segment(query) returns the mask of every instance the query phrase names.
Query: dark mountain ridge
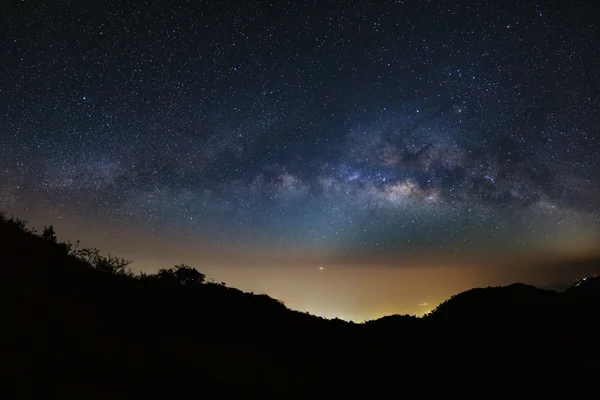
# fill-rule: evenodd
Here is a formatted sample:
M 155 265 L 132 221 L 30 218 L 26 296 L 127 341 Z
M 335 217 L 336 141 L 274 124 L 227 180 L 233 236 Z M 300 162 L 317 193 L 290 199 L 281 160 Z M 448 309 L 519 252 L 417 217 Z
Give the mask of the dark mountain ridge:
M 307 396 L 372 397 L 417 393 L 426 397 L 500 385 L 507 388 L 541 385 L 555 392 L 595 371 L 596 367 L 578 368 L 580 361 L 598 355 L 596 341 L 600 330 L 598 278 L 584 279 L 562 294 L 522 284 L 470 290 L 452 297 L 426 317 L 391 316 L 360 324 L 326 319 L 287 309 L 284 304 L 268 296 L 245 293 L 221 284 L 206 282 L 204 275 L 184 265 L 147 275 L 134 275 L 127 269 L 127 261 L 100 255 L 96 250 L 58 242 L 51 226 L 39 234 L 27 228 L 21 220 L 0 216 L 0 287 L 3 321 L 2 368 L 11 382 L 12 398 L 215 398 L 249 396 L 255 397 L 302 398 Z M 571 351 L 575 344 L 587 343 L 585 354 Z M 544 378 L 531 376 L 531 369 Z
M 600 277 L 594 276 L 590 277 L 583 278 L 565 290 L 565 294 L 575 297 L 600 298 Z

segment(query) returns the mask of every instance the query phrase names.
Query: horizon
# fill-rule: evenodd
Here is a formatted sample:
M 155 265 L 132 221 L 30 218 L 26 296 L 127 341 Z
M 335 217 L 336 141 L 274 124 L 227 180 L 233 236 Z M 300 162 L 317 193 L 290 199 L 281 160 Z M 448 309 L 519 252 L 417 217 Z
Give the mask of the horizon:
M 264 294 L 281 301 L 290 309 L 329 319 L 339 319 L 359 323 L 394 315 L 412 315 L 421 317 L 431 312 L 441 303 L 460 293 L 476 288 L 507 286 L 514 283 L 522 283 L 542 289 L 560 292 L 583 278 L 598 275 L 600 254 L 593 257 L 555 259 L 551 257 L 537 262 L 510 260 L 494 265 L 487 265 L 487 270 L 482 271 L 482 260 L 472 260 L 469 266 L 464 261 L 449 265 L 440 260 L 436 262 L 394 265 L 372 265 L 366 268 L 362 265 L 326 265 L 323 261 L 312 264 L 279 265 L 239 263 L 235 265 L 206 264 L 202 256 L 194 256 L 192 251 L 182 251 L 183 257 L 174 256 L 153 256 L 149 259 L 139 258 L 141 253 L 125 254 L 98 246 L 98 241 L 88 238 L 80 242 L 81 247 L 98 248 L 102 254 L 122 257 L 133 262 L 129 266 L 133 272 L 155 273 L 160 269 L 183 263 L 191 266 L 205 274 L 208 279 L 248 293 Z M 40 231 L 41 227 L 52 225 L 57 230 L 59 241 L 76 243 L 79 239 L 62 235 L 61 224 L 54 224 L 47 218 L 40 218 L 38 225 L 26 220 L 27 226 Z M 297 284 L 298 273 L 303 276 L 302 286 Z

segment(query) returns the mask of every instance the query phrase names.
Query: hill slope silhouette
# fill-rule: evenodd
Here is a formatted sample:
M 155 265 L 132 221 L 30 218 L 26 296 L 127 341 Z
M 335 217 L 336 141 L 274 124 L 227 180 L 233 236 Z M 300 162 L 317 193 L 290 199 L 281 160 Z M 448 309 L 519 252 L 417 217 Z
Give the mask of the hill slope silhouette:
M 593 276 L 595 277 L 585 278 L 580 280 L 570 287 L 565 290 L 565 294 L 575 297 L 579 298 L 583 297 L 583 298 L 587 297 L 589 299 L 596 299 L 600 300 L 600 277 Z
M 466 291 L 451 298 L 426 317 L 391 316 L 361 324 L 325 319 L 287 309 L 283 303 L 266 295 L 254 295 L 205 280 L 206 276 L 184 264 L 149 275 L 135 275 L 128 270 L 128 262 L 75 244 L 57 242 L 53 227 L 45 227 L 41 235 L 26 227 L 24 221 L 0 215 L 0 282 L 2 323 L 2 369 L 9 381 L 7 398 L 230 398 L 235 397 L 268 398 L 297 398 L 316 397 L 379 398 L 392 396 L 427 397 L 471 392 L 483 396 L 503 390 L 513 391 L 534 388 L 536 393 L 566 391 L 596 372 L 600 328 L 598 279 L 583 280 L 562 294 L 522 284 Z

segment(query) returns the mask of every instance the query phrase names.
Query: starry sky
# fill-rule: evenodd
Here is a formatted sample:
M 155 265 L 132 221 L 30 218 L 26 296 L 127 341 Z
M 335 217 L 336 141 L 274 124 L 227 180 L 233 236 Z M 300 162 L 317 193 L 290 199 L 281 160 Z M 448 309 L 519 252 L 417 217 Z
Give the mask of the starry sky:
M 0 20 L 0 208 L 37 226 L 54 224 L 61 240 L 81 240 L 83 244 L 134 260 L 132 269 L 150 271 L 184 262 L 233 287 L 276 296 L 292 308 L 359 321 L 394 313 L 423 314 L 451 295 L 474 286 L 505 284 L 518 280 L 543 286 L 576 279 L 582 272 L 575 267 L 548 267 L 559 260 L 578 260 L 600 256 L 600 39 L 600 14 L 592 1 L 493 0 L 489 1 L 406 0 L 402 1 L 211 1 L 83 2 L 59 0 L 52 2 L 8 1 Z

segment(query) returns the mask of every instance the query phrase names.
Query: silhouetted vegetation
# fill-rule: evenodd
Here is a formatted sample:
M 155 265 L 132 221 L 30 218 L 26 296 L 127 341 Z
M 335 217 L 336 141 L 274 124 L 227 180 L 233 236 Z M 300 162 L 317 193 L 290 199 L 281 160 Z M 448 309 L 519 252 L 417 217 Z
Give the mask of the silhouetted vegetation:
M 268 296 L 245 293 L 221 283 L 215 283 L 193 267 L 183 264 L 163 269 L 154 274 L 133 274 L 129 261 L 70 243 L 59 242 L 52 226 L 45 227 L 40 235 L 23 221 L 0 214 L 0 246 L 2 309 L 2 369 L 11 384 L 4 390 L 14 390 L 6 398 L 187 398 L 244 397 L 258 398 L 353 397 L 370 398 L 386 396 L 430 397 L 479 389 L 537 387 L 537 395 L 544 388 L 556 391 L 594 374 L 600 328 L 600 278 L 583 279 L 562 294 L 517 283 L 504 287 L 474 289 L 454 296 L 424 318 L 396 315 L 360 324 L 325 319 L 287 309 L 283 303 Z

